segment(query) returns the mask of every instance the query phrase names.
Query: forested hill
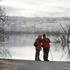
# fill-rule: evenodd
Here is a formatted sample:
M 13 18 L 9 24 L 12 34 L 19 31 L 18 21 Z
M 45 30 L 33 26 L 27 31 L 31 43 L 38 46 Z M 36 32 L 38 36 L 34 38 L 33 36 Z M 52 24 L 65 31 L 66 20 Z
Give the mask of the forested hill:
M 61 32 L 60 28 L 61 30 L 61 26 L 60 25 L 61 23 L 64 28 L 66 23 L 67 24 L 68 23 L 69 25 L 70 21 L 70 17 L 28 17 L 14 16 L 8 16 L 7 21 L 4 26 L 5 30 L 8 31 L 16 31 L 29 32 L 43 32 L 50 31 L 51 33 L 51 30 L 56 31 L 60 30 Z
M 0 70 L 70 70 L 70 62 L 56 62 L 52 61 L 48 62 L 42 61 L 34 61 L 22 60 L 18 60 L 4 59 L 0 59 Z

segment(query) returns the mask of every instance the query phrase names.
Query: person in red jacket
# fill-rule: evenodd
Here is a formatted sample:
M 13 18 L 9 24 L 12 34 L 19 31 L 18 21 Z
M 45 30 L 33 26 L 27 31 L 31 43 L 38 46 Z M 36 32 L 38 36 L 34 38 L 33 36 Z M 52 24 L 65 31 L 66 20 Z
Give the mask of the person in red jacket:
M 43 45 L 43 50 L 44 56 L 43 57 L 44 61 L 49 61 L 48 58 L 49 51 L 50 45 L 50 41 L 48 37 L 47 39 L 45 34 L 43 34 L 43 41 L 42 39 Z
M 36 61 L 40 61 L 40 58 L 39 57 L 42 46 L 41 47 L 42 39 L 42 35 L 39 35 L 35 41 L 34 45 L 36 49 L 35 58 Z

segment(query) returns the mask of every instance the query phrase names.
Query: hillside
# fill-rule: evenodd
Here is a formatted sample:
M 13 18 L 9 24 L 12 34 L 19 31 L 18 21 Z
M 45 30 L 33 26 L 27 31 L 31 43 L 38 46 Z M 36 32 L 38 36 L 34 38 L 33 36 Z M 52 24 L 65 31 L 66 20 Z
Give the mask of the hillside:
M 61 25 L 62 23 L 62 25 L 64 28 L 66 23 L 67 24 L 68 22 L 68 25 L 70 21 L 70 17 L 54 17 L 56 18 L 48 17 L 25 17 L 17 16 L 19 17 L 14 16 L 10 17 L 9 15 L 7 21 L 8 22 L 6 22 L 4 27 L 6 31 L 17 31 L 28 32 L 26 33 L 31 32 L 44 32 L 54 30 L 52 31 L 57 31 L 61 29 L 60 23 Z

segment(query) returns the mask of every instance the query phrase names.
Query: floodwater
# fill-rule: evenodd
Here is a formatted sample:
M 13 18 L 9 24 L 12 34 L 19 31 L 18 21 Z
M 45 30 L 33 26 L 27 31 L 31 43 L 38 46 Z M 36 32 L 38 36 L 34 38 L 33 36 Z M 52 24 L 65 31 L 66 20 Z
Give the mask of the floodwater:
M 7 48 L 8 52 L 10 53 L 12 57 L 8 56 L 7 58 L 18 59 L 30 60 L 34 60 L 35 56 L 35 46 L 34 48 L 33 44 L 35 40 L 38 35 L 39 34 L 26 34 L 20 33 L 22 34 L 12 34 L 8 35 L 8 38 L 6 39 L 5 40 L 2 44 L 1 42 L 1 47 L 2 45 L 4 49 L 4 47 Z M 56 40 L 55 39 L 59 38 L 60 37 L 51 36 L 47 36 L 51 41 L 50 46 L 51 44 L 51 47 L 49 53 L 49 60 L 52 61 L 64 61 L 68 58 L 67 57 L 65 54 L 62 58 L 63 52 L 62 51 L 61 44 L 59 43 L 51 43 Z M 42 52 L 41 50 L 40 55 L 41 60 L 43 60 L 43 50 Z M 4 57 L 5 59 L 5 56 Z

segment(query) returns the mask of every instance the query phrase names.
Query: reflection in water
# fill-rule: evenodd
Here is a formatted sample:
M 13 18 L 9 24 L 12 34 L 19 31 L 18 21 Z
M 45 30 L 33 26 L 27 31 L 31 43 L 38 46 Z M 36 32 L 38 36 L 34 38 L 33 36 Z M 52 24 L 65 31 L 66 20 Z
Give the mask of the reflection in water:
M 7 45 L 7 46 L 33 46 L 33 44 L 35 40 L 38 35 L 38 34 L 24 34 L 24 33 L 21 33 L 21 34 L 18 33 L 18 34 L 9 34 L 8 36 L 9 36 L 9 38 L 5 40 L 6 43 L 5 43 L 5 47 Z M 50 38 L 51 42 L 54 42 L 57 38 L 56 36 L 52 36 L 52 35 L 48 36 Z M 58 38 L 60 38 L 58 37 Z
M 34 42 L 36 35 L 30 34 L 11 34 L 10 36 L 9 34 L 9 39 L 6 40 L 7 44 L 7 46 L 18 46 L 16 47 L 21 46 L 23 46 L 21 47 L 26 46 L 32 46 Z

